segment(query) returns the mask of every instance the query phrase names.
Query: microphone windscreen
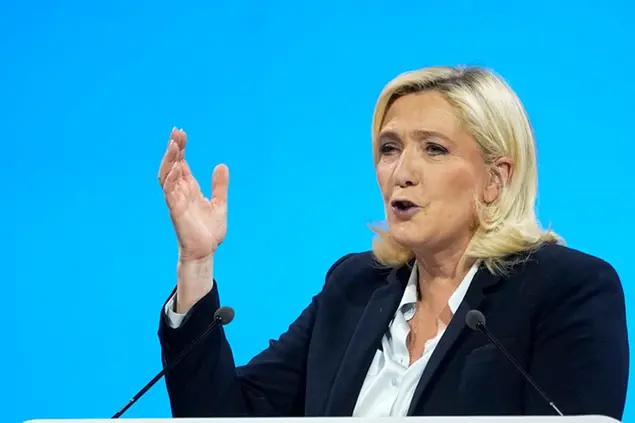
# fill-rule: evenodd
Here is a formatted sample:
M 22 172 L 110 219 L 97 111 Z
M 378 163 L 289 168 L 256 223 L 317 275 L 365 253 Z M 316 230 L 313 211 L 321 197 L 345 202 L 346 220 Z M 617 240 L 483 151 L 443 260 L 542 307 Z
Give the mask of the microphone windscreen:
M 233 308 L 226 306 L 222 307 L 221 307 L 215 312 L 214 317 L 216 319 L 220 319 L 221 324 L 224 325 L 231 323 L 235 316 L 235 312 Z
M 485 325 L 486 321 L 485 316 L 478 310 L 473 309 L 467 312 L 465 320 L 468 327 L 473 330 L 478 330 L 479 325 Z

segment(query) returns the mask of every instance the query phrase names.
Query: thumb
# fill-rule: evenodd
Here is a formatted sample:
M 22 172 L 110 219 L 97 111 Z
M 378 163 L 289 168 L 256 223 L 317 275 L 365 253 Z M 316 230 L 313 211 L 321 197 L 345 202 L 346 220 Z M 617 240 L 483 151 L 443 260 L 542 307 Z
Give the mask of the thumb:
M 221 164 L 216 166 L 213 172 L 212 179 L 212 191 L 211 200 L 212 204 L 216 206 L 221 205 L 226 205 L 227 201 L 228 188 L 229 182 L 229 169 L 225 164 Z

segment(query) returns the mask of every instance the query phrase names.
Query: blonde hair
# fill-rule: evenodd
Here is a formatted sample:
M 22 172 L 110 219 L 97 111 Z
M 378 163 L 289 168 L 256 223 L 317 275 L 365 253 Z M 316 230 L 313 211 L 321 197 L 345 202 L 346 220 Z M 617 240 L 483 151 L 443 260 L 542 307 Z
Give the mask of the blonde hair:
M 537 167 L 534 134 L 524 107 L 515 93 L 500 76 L 489 70 L 477 67 L 431 67 L 402 74 L 387 84 L 381 93 L 375 107 L 372 124 L 373 156 L 376 165 L 378 161 L 378 135 L 382 127 L 386 112 L 396 99 L 405 95 L 426 91 L 440 92 L 457 111 L 459 116 L 478 144 L 486 165 L 490 165 L 503 156 L 511 158 L 514 164 L 511 178 L 503 187 L 497 200 L 490 204 L 476 203 L 477 228 L 463 256 L 463 260 L 473 259 L 483 263 L 492 273 L 504 274 L 523 257 L 519 254 L 533 250 L 545 243 L 562 241 L 552 230 L 543 230 L 538 223 L 534 208 L 537 192 Z M 373 242 L 373 253 L 381 265 L 399 266 L 408 262 L 414 257 L 413 251 L 397 243 L 387 230 L 373 226 L 376 236 Z

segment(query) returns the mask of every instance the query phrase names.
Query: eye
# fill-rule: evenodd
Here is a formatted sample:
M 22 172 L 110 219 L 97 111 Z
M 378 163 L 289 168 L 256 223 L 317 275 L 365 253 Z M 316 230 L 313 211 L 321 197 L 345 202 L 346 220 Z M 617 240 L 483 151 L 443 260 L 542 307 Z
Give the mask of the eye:
M 379 150 L 381 154 L 385 155 L 389 155 L 394 153 L 398 151 L 397 146 L 392 143 L 385 143 L 381 145 Z
M 426 147 L 426 151 L 429 153 L 433 155 L 440 155 L 447 154 L 448 150 L 444 147 L 438 144 L 434 143 L 428 143 Z

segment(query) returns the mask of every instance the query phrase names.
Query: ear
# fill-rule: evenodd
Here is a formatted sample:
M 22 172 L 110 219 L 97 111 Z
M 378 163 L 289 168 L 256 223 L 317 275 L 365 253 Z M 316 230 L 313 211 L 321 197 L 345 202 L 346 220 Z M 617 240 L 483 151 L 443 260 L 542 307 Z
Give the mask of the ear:
M 503 187 L 507 185 L 511 179 L 513 172 L 513 163 L 511 159 L 507 157 L 503 157 L 496 160 L 491 166 L 489 170 L 489 178 L 483 194 L 483 199 L 486 204 L 490 204 L 498 199 L 502 193 Z

